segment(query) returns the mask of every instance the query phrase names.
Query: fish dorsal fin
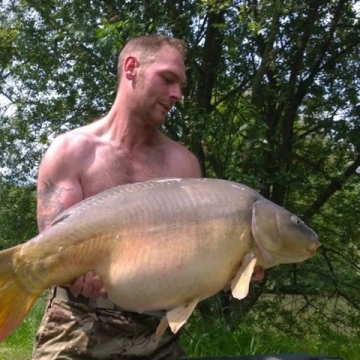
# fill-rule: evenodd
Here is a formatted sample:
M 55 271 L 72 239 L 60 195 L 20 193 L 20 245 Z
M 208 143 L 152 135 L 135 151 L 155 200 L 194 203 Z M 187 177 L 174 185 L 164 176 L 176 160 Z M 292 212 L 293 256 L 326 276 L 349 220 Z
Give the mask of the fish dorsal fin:
M 191 315 L 199 301 L 199 299 L 195 298 L 184 304 L 173 309 L 168 311 L 166 315 L 161 321 L 157 329 L 156 334 L 157 337 L 161 336 L 164 332 L 168 325 L 174 334 L 181 328 Z
M 231 283 L 231 289 L 233 297 L 234 297 L 240 300 L 246 297 L 249 291 L 249 286 L 251 279 L 255 266 L 257 259 L 254 253 L 247 253 L 243 258 L 241 265 Z

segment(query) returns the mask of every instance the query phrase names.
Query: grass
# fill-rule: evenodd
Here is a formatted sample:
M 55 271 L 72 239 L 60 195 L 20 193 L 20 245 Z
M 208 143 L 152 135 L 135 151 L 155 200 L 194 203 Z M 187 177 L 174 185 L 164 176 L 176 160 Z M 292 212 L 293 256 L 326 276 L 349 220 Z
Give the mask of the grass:
M 226 325 L 223 319 L 220 318 L 209 321 L 205 325 L 203 320 L 195 315 L 192 320 L 186 327 L 186 331 L 182 336 L 183 347 L 187 349 L 188 357 L 224 356 L 232 356 L 266 354 L 303 353 L 311 355 L 327 355 L 333 357 L 337 357 L 347 360 L 360 360 L 360 343 L 356 334 L 348 335 L 335 331 L 329 327 L 321 330 L 309 322 L 309 331 L 305 335 L 301 336 L 276 329 L 270 326 L 266 329 L 261 329 L 254 330 L 255 326 L 251 317 L 244 322 L 231 332 L 226 330 Z
M 227 331 L 227 326 L 222 318 L 218 317 L 204 321 L 196 310 L 182 333 L 181 341 L 189 357 L 224 356 L 287 353 L 304 353 L 316 355 L 325 354 L 334 357 L 339 357 L 345 360 L 360 360 L 360 344 L 357 334 L 345 334 L 330 328 L 318 327 L 309 320 L 307 332 L 301 336 L 285 327 L 283 331 L 276 327 L 272 326 L 270 319 L 263 319 L 263 323 L 259 326 L 260 322 L 250 315 L 232 331 Z M 46 303 L 46 295 L 43 295 L 37 302 L 22 324 L 4 343 L 0 344 L 0 360 L 26 360 L 30 359 L 35 334 L 41 320 Z

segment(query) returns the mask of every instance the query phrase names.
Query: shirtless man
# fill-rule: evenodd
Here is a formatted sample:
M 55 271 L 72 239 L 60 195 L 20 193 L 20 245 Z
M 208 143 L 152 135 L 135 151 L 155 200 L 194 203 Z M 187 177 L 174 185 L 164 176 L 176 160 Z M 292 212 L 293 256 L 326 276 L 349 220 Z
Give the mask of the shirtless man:
M 164 122 L 167 114 L 177 101 L 182 99 L 182 89 L 186 83 L 184 60 L 185 45 L 182 41 L 162 35 L 150 35 L 133 39 L 125 46 L 119 57 L 118 71 L 119 81 L 117 95 L 110 112 L 100 120 L 57 137 L 50 146 L 42 160 L 38 176 L 38 202 L 37 215 L 39 231 L 44 231 L 59 213 L 82 200 L 117 185 L 164 177 L 201 177 L 200 166 L 195 156 L 185 148 L 166 137 L 158 129 Z M 183 353 L 178 343 L 178 337 L 167 331 L 159 340 L 154 337 L 162 313 L 140 314 L 122 311 L 109 300 L 100 278 L 90 272 L 75 280 L 69 287 L 55 287 L 36 338 L 33 359 L 49 360 L 58 359 L 179 359 Z

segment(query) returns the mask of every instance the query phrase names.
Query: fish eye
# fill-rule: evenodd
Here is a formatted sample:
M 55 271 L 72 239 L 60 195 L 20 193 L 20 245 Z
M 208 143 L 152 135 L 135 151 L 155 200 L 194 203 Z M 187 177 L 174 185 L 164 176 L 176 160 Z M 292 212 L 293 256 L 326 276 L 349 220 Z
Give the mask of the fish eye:
M 302 223 L 302 221 L 296 216 L 292 215 L 291 218 L 292 222 L 297 225 L 303 224 Z

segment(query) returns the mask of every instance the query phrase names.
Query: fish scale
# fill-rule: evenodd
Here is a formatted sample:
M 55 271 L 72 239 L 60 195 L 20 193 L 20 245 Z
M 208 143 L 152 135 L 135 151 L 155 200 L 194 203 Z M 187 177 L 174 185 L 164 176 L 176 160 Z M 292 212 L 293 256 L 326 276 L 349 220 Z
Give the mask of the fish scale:
M 111 300 L 124 309 L 138 312 L 165 309 L 166 313 L 158 328 L 159 337 L 168 326 L 176 333 L 190 316 L 198 302 L 217 293 L 230 283 L 233 296 L 242 300 L 247 294 L 252 274 L 256 265 L 266 268 L 283 263 L 300 262 L 313 256 L 320 244 L 316 234 L 293 214 L 264 198 L 259 193 L 243 184 L 217 179 L 158 179 L 140 183 L 121 185 L 87 199 L 66 210 L 55 219 L 50 227 L 28 242 L 0 252 L 0 341 L 4 340 L 21 322 L 40 294 L 48 287 L 71 282 L 79 276 L 91 271 L 100 276 Z

